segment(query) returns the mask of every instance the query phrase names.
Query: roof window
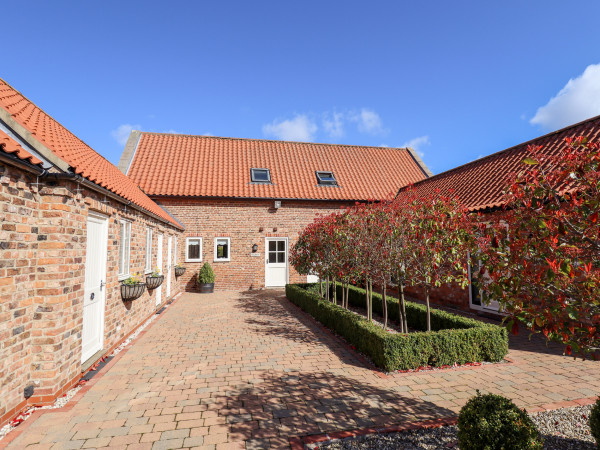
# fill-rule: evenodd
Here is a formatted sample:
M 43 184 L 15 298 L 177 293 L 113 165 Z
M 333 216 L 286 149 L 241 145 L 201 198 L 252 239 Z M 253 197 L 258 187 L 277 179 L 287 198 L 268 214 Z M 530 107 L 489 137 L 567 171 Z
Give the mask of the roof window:
M 255 183 L 271 183 L 270 171 L 269 169 L 259 168 L 251 168 L 251 181 Z
M 336 186 L 337 182 L 333 174 L 333 172 L 329 171 L 316 171 L 316 175 L 318 184 L 321 185 L 327 185 Z

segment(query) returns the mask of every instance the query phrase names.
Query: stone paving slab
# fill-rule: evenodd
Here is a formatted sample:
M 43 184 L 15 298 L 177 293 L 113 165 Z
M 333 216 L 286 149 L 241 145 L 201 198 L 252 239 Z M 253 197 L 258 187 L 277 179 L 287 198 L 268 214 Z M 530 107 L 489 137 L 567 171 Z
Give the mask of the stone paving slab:
M 547 346 L 538 338 L 529 341 L 526 336 L 511 337 L 510 363 L 436 371 L 384 375 L 374 370 L 345 344 L 288 301 L 280 290 L 238 293 L 221 292 L 208 295 L 185 294 L 161 316 L 83 396 L 69 411 L 44 413 L 9 444 L 10 448 L 124 448 L 132 449 L 205 448 L 287 448 L 291 437 L 367 428 L 394 426 L 405 422 L 452 417 L 477 390 L 505 395 L 513 399 L 517 405 L 533 409 L 589 397 L 600 393 L 600 363 L 562 356 L 558 346 Z

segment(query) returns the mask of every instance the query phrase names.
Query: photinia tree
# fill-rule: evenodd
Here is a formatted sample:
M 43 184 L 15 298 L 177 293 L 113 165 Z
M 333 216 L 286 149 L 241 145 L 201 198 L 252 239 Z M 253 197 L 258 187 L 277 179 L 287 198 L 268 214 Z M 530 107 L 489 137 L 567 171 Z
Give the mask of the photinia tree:
M 467 255 L 472 243 L 472 237 L 470 233 L 472 229 L 471 218 L 466 208 L 462 206 L 455 197 L 440 194 L 440 192 L 420 197 L 413 194 L 410 188 L 397 198 L 401 210 L 409 216 L 407 234 L 408 249 L 407 262 L 405 267 L 406 281 L 411 284 L 423 287 L 425 292 L 427 312 L 427 331 L 431 331 L 430 306 L 430 294 L 432 289 L 448 283 L 458 283 L 463 289 L 469 284 Z
M 512 178 L 506 194 L 506 205 L 502 214 L 494 214 L 489 224 L 481 229 L 482 233 L 478 240 L 483 267 L 479 278 L 488 270 L 480 285 L 490 297 L 498 301 L 509 316 L 509 325 L 516 334 L 518 329 L 517 320 L 525 324 L 530 331 L 543 333 L 547 338 L 565 344 L 565 354 L 577 354 L 584 357 L 600 348 L 600 146 L 581 137 L 576 139 L 567 139 L 563 151 L 557 156 L 545 156 L 540 147 L 529 146 L 529 156 L 523 160 L 523 171 Z

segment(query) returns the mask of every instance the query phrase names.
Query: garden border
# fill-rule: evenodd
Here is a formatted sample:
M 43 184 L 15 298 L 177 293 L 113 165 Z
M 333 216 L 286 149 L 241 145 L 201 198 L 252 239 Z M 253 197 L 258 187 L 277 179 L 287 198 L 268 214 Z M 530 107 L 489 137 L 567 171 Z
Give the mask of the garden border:
M 442 311 L 431 310 L 432 328 L 456 328 L 430 332 L 416 332 L 408 334 L 391 334 L 352 312 L 330 302 L 320 299 L 317 294 L 308 291 L 309 283 L 286 285 L 286 297 L 291 301 L 324 325 L 344 338 L 361 353 L 368 355 L 378 368 L 387 372 L 431 366 L 435 367 L 461 365 L 472 362 L 499 362 L 508 354 L 508 334 L 504 328 Z M 422 329 L 425 321 L 425 307 L 408 301 L 406 307 L 408 320 L 413 328 Z M 387 306 L 397 306 L 399 300 L 389 297 Z M 354 288 L 354 304 L 359 303 L 356 299 L 361 293 L 358 288 Z
M 317 448 L 316 444 L 365 435 L 394 433 L 418 429 L 436 428 L 447 426 L 456 425 L 458 420 L 458 413 L 456 416 L 412 422 L 404 422 L 399 424 L 382 427 L 371 427 L 348 430 L 335 431 L 327 433 L 307 435 L 301 435 L 289 437 L 288 441 L 292 450 L 303 450 L 307 448 Z M 573 400 L 545 404 L 536 407 L 526 408 L 528 413 L 534 413 L 587 405 L 595 403 L 598 397 L 585 397 Z

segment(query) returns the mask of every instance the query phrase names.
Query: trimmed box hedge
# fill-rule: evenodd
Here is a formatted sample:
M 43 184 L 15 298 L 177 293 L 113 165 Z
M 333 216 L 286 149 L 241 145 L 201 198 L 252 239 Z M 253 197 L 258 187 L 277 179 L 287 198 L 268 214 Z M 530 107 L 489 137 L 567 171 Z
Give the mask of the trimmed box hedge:
M 508 352 L 508 335 L 505 328 L 438 310 L 431 309 L 431 318 L 432 332 L 419 331 L 406 334 L 393 334 L 370 322 L 366 318 L 320 298 L 314 289 L 315 284 L 287 284 L 286 295 L 288 299 L 326 326 L 344 338 L 361 352 L 369 356 L 376 366 L 386 371 L 414 369 L 426 366 L 435 367 L 481 361 L 500 362 Z M 411 302 L 406 302 L 406 311 L 409 328 L 425 331 L 426 317 L 426 306 Z M 349 304 L 359 307 L 365 308 L 365 290 L 355 287 L 350 287 Z M 388 314 L 391 319 L 398 320 L 399 314 L 399 300 L 388 296 Z M 382 296 L 374 292 L 373 297 L 373 310 L 380 313 L 382 309 Z M 341 298 L 341 286 L 338 285 L 338 298 Z

